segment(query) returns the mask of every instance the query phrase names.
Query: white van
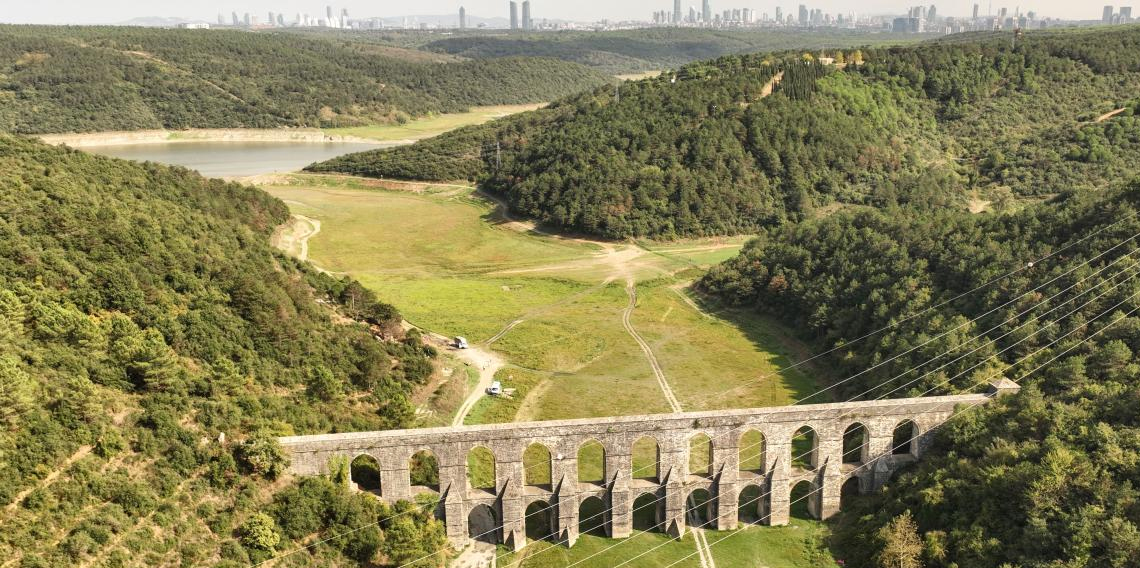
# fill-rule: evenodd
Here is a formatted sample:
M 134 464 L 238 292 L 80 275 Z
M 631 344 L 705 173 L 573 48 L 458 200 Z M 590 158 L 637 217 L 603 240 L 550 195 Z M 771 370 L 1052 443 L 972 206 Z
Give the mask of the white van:
M 493 396 L 498 396 L 502 394 L 502 387 L 500 381 L 494 381 L 491 386 L 486 389 L 486 394 Z
M 456 337 L 454 340 L 454 347 L 461 350 L 465 350 L 469 348 L 468 342 L 467 342 L 466 338 L 462 337 Z

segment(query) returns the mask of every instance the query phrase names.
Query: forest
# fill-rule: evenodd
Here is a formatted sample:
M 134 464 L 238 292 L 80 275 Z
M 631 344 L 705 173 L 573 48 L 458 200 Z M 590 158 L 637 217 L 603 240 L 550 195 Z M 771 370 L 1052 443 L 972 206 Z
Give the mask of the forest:
M 473 106 L 546 102 L 609 82 L 609 77 L 581 65 L 556 59 L 521 57 L 469 60 L 317 36 L 282 33 L 254 33 L 226 30 L 166 30 L 137 28 L 14 26 L 0 26 L 0 131 L 19 133 L 91 132 L 145 129 L 331 127 L 397 122 L 433 113 L 461 112 Z
M 1140 169 L 1135 112 L 1140 83 L 1140 28 L 1127 27 L 1105 30 L 1028 33 L 1015 46 L 1004 36 L 981 34 L 912 46 L 737 55 L 687 65 L 656 78 L 600 88 L 562 99 L 541 110 L 459 130 L 407 147 L 348 156 L 309 167 L 313 171 L 333 171 L 373 176 L 474 180 L 507 199 L 513 210 L 556 228 L 616 239 L 635 237 L 669 238 L 750 233 L 846 206 L 912 205 L 920 208 L 965 207 L 968 193 L 1001 205 L 1048 196 L 1064 189 L 1094 189 Z M 1102 114 L 1121 109 L 1120 113 L 1099 121 Z M 780 78 L 769 96 L 766 85 Z
M 6 135 L 0 139 L 0 286 L 0 505 L 0 557 L 19 566 L 162 564 L 248 566 L 297 547 L 310 535 L 339 534 L 344 526 L 369 527 L 281 562 L 277 566 L 343 565 L 344 560 L 411 559 L 443 546 L 443 529 L 427 504 L 399 504 L 393 509 L 329 479 L 280 482 L 287 459 L 275 438 L 282 435 L 395 428 L 409 425 L 415 412 L 408 395 L 432 374 L 435 352 L 414 333 L 404 335 L 399 313 L 353 280 L 332 278 L 276 252 L 268 243 L 271 232 L 289 217 L 285 204 L 255 188 L 204 178 L 186 169 L 108 159 Z
M 853 503 L 840 518 L 831 547 L 851 567 L 1130 567 L 1140 559 L 1140 512 L 1136 482 L 1140 477 L 1140 371 L 1134 355 L 1140 351 L 1140 284 L 1136 279 L 1140 229 L 1140 179 L 1095 192 L 1069 191 L 1016 213 L 983 215 L 941 210 L 920 214 L 898 209 L 851 211 L 765 231 L 737 257 L 714 269 L 698 283 L 700 291 L 722 302 L 774 316 L 798 331 L 844 376 L 859 375 L 835 388 L 842 400 L 979 391 L 997 376 L 1013 379 L 1024 388 L 1019 395 L 976 409 L 964 409 L 938 433 L 936 445 L 929 457 L 901 473 L 883 491 Z

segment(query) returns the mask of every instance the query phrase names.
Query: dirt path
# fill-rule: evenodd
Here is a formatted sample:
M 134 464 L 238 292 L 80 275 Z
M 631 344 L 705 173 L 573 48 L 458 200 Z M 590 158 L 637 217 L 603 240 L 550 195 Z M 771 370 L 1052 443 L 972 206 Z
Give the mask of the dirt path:
M 453 568 L 495 568 L 497 559 L 495 546 L 490 544 L 476 541 L 464 549 L 456 559 L 448 564 Z
M 74 463 L 90 454 L 94 446 L 85 445 L 81 447 L 37 484 L 17 494 L 12 502 L 4 508 L 8 511 L 14 511 L 24 499 L 35 490 L 45 488 L 49 486 L 65 471 Z
M 760 94 L 760 98 L 765 98 L 769 96 L 773 93 L 774 89 L 781 81 L 785 72 L 781 71 L 768 82 L 762 89 Z
M 461 360 L 478 369 L 480 373 L 480 379 L 478 383 L 459 408 L 452 422 L 452 426 L 462 426 L 466 418 L 476 404 L 485 394 L 486 389 L 490 387 L 497 372 L 505 365 L 505 361 L 498 355 L 488 348 L 472 347 L 465 350 L 455 350 L 454 355 Z
M 1094 122 L 1099 123 L 1103 122 L 1117 115 L 1122 113 L 1128 109 L 1126 108 L 1120 108 L 1104 114 L 1096 118 Z
M 649 363 L 667 401 L 674 412 L 678 413 L 682 412 L 682 408 L 675 396 L 657 359 L 650 346 L 640 335 L 633 326 L 631 322 L 631 316 L 636 306 L 637 300 L 635 283 L 632 278 L 627 281 L 626 291 L 629 297 L 629 304 L 622 314 L 622 320 L 623 326 L 627 332 L 639 345 Z

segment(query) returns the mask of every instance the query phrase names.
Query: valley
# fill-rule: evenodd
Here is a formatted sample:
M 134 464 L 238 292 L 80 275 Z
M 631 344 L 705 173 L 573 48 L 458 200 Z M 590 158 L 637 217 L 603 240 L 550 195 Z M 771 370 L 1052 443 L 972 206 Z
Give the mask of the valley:
M 745 238 L 697 239 L 671 243 L 639 242 L 613 243 L 548 234 L 504 215 L 500 205 L 463 185 L 405 184 L 342 177 L 295 174 L 262 180 L 262 187 L 288 204 L 295 215 L 320 222 L 320 234 L 307 240 L 308 258 L 324 270 L 354 277 L 399 308 L 411 324 L 444 337 L 464 336 L 475 346 L 495 352 L 508 362 L 495 378 L 516 391 L 512 398 L 482 398 L 471 411 L 467 423 L 610 416 L 671 409 L 651 360 L 682 408 L 690 410 L 784 404 L 814 389 L 814 380 L 799 371 L 775 372 L 787 363 L 787 334 L 772 321 L 733 313 L 710 315 L 686 286 L 709 266 L 737 254 Z

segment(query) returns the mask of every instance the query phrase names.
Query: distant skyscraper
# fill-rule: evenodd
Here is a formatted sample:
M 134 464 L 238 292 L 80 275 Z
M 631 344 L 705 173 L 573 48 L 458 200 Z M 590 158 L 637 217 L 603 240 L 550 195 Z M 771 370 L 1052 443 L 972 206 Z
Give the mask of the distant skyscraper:
M 1121 23 L 1129 23 L 1132 21 L 1131 10 L 1131 6 L 1121 6 L 1119 10 L 1120 19 Z
M 682 20 L 682 5 L 681 0 L 674 0 L 673 23 L 679 24 Z
M 459 25 L 460 29 L 466 29 L 467 25 L 466 16 L 466 10 L 462 5 L 459 10 Z
M 519 29 L 518 6 L 517 1 L 510 1 L 510 29 L 515 30 Z
M 271 10 L 269 13 L 268 11 L 268 18 L 267 22 L 269 26 L 274 26 L 276 22 L 276 19 L 274 14 Z
M 282 13 L 278 13 L 277 16 L 277 23 L 279 27 L 284 27 L 286 26 L 284 17 Z
M 532 30 L 531 5 L 530 0 L 524 0 L 522 7 L 522 19 L 521 23 L 524 30 Z
M 251 18 L 250 14 L 247 11 L 244 15 L 244 25 L 249 28 L 252 24 Z
M 809 23 L 809 13 L 808 9 L 805 5 L 801 4 L 799 7 L 799 21 L 800 25 L 805 26 Z
M 781 7 L 775 7 L 775 21 L 782 24 L 784 19 L 783 16 L 783 11 Z
M 973 6 L 973 19 L 978 19 L 979 15 L 979 4 L 975 3 Z
M 1105 5 L 1103 11 L 1102 22 L 1108 24 L 1112 23 L 1114 7 L 1110 5 Z
M 702 11 L 702 19 L 706 24 L 711 22 L 713 17 L 711 5 L 709 0 L 703 0 Z
M 220 11 L 217 17 L 217 23 L 220 27 L 221 26 L 225 25 L 225 21 L 224 16 Z
M 232 13 L 232 25 L 236 27 L 240 25 L 240 22 L 238 14 L 235 10 Z

